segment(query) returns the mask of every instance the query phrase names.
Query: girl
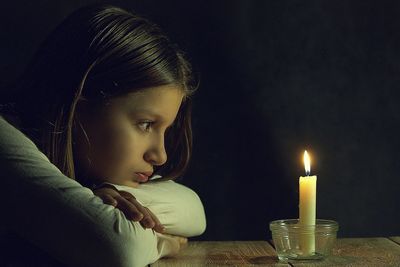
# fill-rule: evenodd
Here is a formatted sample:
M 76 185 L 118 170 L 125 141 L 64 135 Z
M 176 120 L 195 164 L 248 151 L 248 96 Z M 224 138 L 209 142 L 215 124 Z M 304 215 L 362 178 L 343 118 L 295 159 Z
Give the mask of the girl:
M 6 192 L 1 196 L 8 219 L 2 221 L 3 236 L 15 233 L 45 251 L 64 264 L 74 266 L 144 266 L 162 257 L 176 254 L 189 237 L 199 235 L 205 231 L 205 218 L 203 206 L 196 193 L 172 180 L 182 175 L 188 164 L 192 145 L 190 118 L 191 96 L 195 89 L 189 64 L 180 50 L 172 44 L 156 25 L 137 15 L 116 7 L 95 5 L 79 9 L 64 20 L 50 35 L 40 48 L 18 84 L 13 107 L 17 119 L 8 118 L 22 133 L 0 117 L 0 165 Z

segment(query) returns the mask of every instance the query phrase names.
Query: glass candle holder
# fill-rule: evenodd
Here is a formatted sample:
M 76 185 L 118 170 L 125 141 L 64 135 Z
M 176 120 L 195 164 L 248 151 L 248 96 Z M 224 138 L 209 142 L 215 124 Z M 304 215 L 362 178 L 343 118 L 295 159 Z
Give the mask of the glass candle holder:
M 299 260 L 320 260 L 330 255 L 337 238 L 338 225 L 337 221 L 317 219 L 316 221 L 316 225 L 300 225 L 298 219 L 286 219 L 284 220 L 277 220 L 270 222 L 270 229 L 272 233 L 272 237 L 277 254 L 280 261 Z

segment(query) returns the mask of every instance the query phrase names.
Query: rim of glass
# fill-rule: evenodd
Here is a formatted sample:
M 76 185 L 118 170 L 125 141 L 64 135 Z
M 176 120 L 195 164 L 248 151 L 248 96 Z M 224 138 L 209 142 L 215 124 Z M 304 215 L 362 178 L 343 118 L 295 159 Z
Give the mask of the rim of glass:
M 272 230 L 289 229 L 293 230 L 298 229 L 316 229 L 314 228 L 321 229 L 338 230 L 339 226 L 337 222 L 333 220 L 321 219 L 316 219 L 316 225 L 300 225 L 299 223 L 299 219 L 282 219 L 280 220 L 275 220 L 270 222 L 270 229 Z

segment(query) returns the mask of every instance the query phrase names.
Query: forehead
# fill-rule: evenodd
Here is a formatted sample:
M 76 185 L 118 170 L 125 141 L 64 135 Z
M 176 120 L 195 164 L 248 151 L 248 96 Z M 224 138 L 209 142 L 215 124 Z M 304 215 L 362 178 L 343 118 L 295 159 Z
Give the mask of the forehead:
M 110 102 L 110 103 L 114 110 L 116 108 L 127 112 L 131 114 L 146 113 L 151 113 L 154 115 L 175 116 L 178 111 L 184 95 L 183 91 L 180 87 L 171 85 L 167 85 L 165 86 L 153 87 L 126 94 L 122 96 L 114 98 Z

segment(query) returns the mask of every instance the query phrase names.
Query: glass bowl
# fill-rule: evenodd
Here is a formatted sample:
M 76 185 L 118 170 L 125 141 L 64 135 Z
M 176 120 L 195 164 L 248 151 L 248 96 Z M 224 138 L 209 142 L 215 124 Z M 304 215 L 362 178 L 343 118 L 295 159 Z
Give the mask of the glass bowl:
M 277 220 L 270 222 L 270 228 L 274 245 L 280 261 L 299 260 L 320 260 L 325 258 L 330 255 L 337 238 L 338 224 L 336 221 L 319 219 L 316 220 L 316 225 L 300 225 L 298 219 L 287 219 L 283 220 Z

